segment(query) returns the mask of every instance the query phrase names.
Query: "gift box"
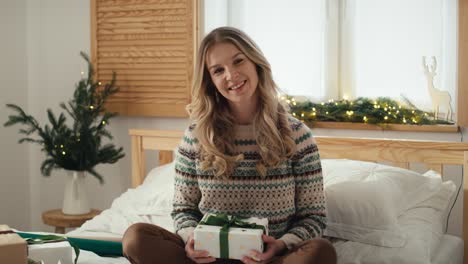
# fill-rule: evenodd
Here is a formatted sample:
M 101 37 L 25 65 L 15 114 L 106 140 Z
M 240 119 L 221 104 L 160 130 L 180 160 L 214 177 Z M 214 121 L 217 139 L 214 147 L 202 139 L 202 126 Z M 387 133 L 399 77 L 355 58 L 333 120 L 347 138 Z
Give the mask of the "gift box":
M 33 244 L 28 246 L 28 258 L 29 258 L 37 262 L 41 261 L 46 264 L 50 263 L 53 264 L 59 263 L 64 264 L 73 264 L 73 249 L 70 245 L 68 241 L 63 241 L 59 242 L 54 242 L 39 244 Z
M 262 238 L 262 234 L 268 234 L 268 220 L 265 218 L 241 218 L 224 214 L 206 214 L 194 230 L 194 246 L 195 250 L 204 250 L 208 251 L 210 256 L 217 258 L 234 259 L 240 259 L 244 256 L 247 256 L 251 250 L 256 250 L 263 253 L 264 245 Z
M 27 263 L 27 245 L 26 241 L 19 236 L 6 225 L 0 225 L 0 263 L 19 264 L 23 264 Z

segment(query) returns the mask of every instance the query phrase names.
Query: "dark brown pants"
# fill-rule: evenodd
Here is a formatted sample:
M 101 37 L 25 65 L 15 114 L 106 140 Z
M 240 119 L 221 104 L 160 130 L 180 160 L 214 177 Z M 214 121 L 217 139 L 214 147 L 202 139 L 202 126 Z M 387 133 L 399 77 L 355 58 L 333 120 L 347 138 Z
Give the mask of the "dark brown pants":
M 134 264 L 193 264 L 194 262 L 186 256 L 185 245 L 181 238 L 177 235 L 155 225 L 144 223 L 138 223 L 129 227 L 126 231 L 123 238 L 123 250 L 124 254 L 129 261 Z M 313 239 L 301 243 L 290 250 L 284 256 L 278 256 L 267 263 L 273 264 L 321 264 L 336 263 L 336 253 L 331 243 L 324 239 Z M 235 260 L 217 259 L 216 264 L 237 264 L 243 262 Z

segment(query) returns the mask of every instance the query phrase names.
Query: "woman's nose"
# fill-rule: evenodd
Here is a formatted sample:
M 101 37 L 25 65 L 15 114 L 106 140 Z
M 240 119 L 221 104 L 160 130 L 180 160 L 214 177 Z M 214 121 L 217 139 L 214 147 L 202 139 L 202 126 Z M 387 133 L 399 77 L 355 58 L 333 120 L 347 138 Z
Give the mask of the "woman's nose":
M 236 69 L 232 68 L 226 70 L 226 77 L 227 81 L 233 81 L 237 79 L 239 75 L 238 71 Z

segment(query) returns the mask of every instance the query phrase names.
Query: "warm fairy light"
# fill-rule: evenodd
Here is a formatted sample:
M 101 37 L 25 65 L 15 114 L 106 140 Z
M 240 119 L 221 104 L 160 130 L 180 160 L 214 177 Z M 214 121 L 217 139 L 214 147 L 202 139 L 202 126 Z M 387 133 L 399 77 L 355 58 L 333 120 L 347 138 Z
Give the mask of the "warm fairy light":
M 368 120 L 368 119 L 365 115 L 363 118 L 364 123 L 365 122 L 369 121 Z
M 414 117 L 412 120 L 413 123 L 417 123 L 417 121 Z
M 316 116 L 316 112 L 312 112 L 311 114 L 312 116 Z
M 301 117 L 304 117 L 304 113 L 301 113 Z
M 384 119 L 387 120 L 388 120 L 388 116 L 385 116 Z
M 412 113 L 414 114 L 415 112 L 413 109 Z
M 325 103 L 323 102 L 321 102 L 322 107 Z
M 296 116 L 296 113 L 293 113 L 293 116 Z
M 384 110 L 387 111 L 387 107 L 385 107 Z
M 99 87 L 102 83 L 100 82 L 98 82 Z
M 291 100 L 287 99 L 286 101 L 288 104 L 291 103 Z
M 104 121 L 103 119 L 102 124 L 105 125 L 106 123 L 105 119 Z
M 403 123 L 405 123 L 406 125 L 407 121 L 404 117 L 403 119 Z
M 292 104 L 295 106 L 296 104 L 295 100 Z
M 95 108 L 93 107 L 95 106 L 91 105 L 88 107 L 92 110 Z
M 346 113 L 348 116 L 349 117 L 353 115 L 355 113 L 352 111 L 346 111 Z
M 346 95 L 344 95 L 343 98 L 344 100 L 348 100 L 348 96 Z
M 65 155 L 67 153 L 64 151 L 62 151 L 62 155 Z
M 326 110 L 326 114 L 329 114 L 328 110 L 327 112 Z
M 312 111 L 314 111 L 315 113 L 316 109 L 315 106 L 314 108 L 313 106 Z
M 338 104 L 336 101 L 335 103 L 336 107 Z
M 65 146 L 61 145 L 60 144 L 60 148 L 63 148 Z

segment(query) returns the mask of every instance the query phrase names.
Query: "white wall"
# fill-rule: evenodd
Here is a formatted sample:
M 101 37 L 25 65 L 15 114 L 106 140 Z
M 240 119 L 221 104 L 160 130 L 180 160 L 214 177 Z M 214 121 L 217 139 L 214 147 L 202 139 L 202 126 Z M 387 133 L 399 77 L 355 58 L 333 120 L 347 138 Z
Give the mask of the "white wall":
M 8 88 L 5 98 L 0 98 L 1 104 L 10 101 L 25 106 L 30 113 L 43 123 L 46 119 L 46 109 L 51 108 L 57 111 L 59 102 L 67 101 L 72 95 L 74 84 L 80 79 L 80 71 L 85 68 L 78 51 L 90 51 L 90 24 L 89 1 L 59 0 L 27 0 L 21 1 L 9 0 L 0 2 L 0 19 L 2 36 L 10 34 L 11 38 L 1 42 L 0 76 L 1 84 Z M 61 207 L 65 175 L 64 171 L 55 171 L 50 178 L 41 177 L 39 168 L 44 157 L 37 146 L 26 147 L 15 143 L 17 139 L 16 128 L 1 128 L 0 147 L 2 183 L 0 187 L 0 221 L 22 229 L 53 231 L 53 228 L 42 224 L 41 213 L 46 210 Z M 98 171 L 104 176 L 105 184 L 101 186 L 95 178 L 88 177 L 86 181 L 91 203 L 94 208 L 103 209 L 108 208 L 113 200 L 130 186 L 130 140 L 128 134 L 129 128 L 182 129 L 188 125 L 188 119 L 167 118 L 117 117 L 110 124 L 110 130 L 114 137 L 114 143 L 123 146 L 127 156 L 116 164 L 98 166 Z M 328 135 L 366 137 L 385 137 L 460 141 L 462 134 L 418 133 L 386 132 L 314 129 L 315 135 Z M 459 233 L 458 225 L 461 215 L 461 206 L 457 205 L 458 210 L 451 221 L 457 222 L 451 227 L 452 233 Z M 6 120 L 6 110 L 0 105 L 0 121 Z M 15 160 L 20 161 L 20 165 L 13 165 Z M 14 10 L 9 10 L 8 6 L 15 6 Z M 467 132 L 463 134 L 468 138 Z
M 0 46 L 0 85 L 1 89 L 0 106 L 0 202 L 0 223 L 6 223 L 18 228 L 27 228 L 29 225 L 29 205 L 30 195 L 28 178 L 29 172 L 28 145 L 18 145 L 16 133 L 13 129 L 2 127 L 7 119 L 7 110 L 4 104 L 13 103 L 23 106 L 27 109 L 28 97 L 27 83 L 26 24 L 26 0 L 2 0 L 0 3 L 0 33 L 1 37 Z
M 33 115 L 42 121 L 46 120 L 46 109 L 50 108 L 59 111 L 58 104 L 71 98 L 76 83 L 81 77 L 80 71 L 87 68 L 79 54 L 80 51 L 90 52 L 90 12 L 89 1 L 59 0 L 29 0 L 27 5 L 28 11 L 28 51 L 29 109 Z M 188 124 L 187 120 L 181 119 L 137 118 L 119 117 L 110 121 L 110 130 L 116 144 L 123 147 L 127 156 L 116 164 L 98 166 L 97 170 L 104 176 L 105 184 L 101 186 L 94 177 L 87 177 L 86 182 L 91 204 L 94 208 L 103 209 L 110 207 L 111 201 L 130 186 L 130 155 L 131 151 L 128 133 L 128 128 L 147 128 L 182 129 Z M 51 227 L 45 226 L 41 221 L 41 213 L 46 210 L 54 208 L 60 208 L 63 195 L 64 180 L 66 175 L 64 171 L 55 171 L 50 178 L 41 177 L 39 169 L 44 157 L 38 147 L 30 149 L 30 168 L 29 172 L 31 186 L 35 186 L 31 190 L 31 217 L 30 221 L 32 230 L 44 230 L 53 231 Z

